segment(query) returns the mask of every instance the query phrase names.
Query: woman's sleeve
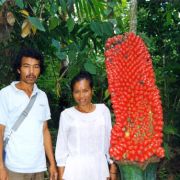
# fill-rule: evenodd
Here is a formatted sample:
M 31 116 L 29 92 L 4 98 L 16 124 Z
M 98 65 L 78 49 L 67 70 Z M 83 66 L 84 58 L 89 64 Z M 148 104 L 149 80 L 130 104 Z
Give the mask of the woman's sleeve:
M 114 162 L 110 159 L 109 151 L 110 145 L 110 144 L 111 128 L 112 130 L 111 116 L 110 111 L 105 105 L 105 114 L 104 112 L 105 118 L 105 125 L 106 129 L 105 138 L 105 151 L 108 163 L 110 164 Z
M 64 112 L 62 112 L 60 118 L 58 134 L 57 139 L 55 152 L 55 156 L 58 168 L 59 167 L 65 166 L 67 158 L 69 153 L 68 154 L 67 139 L 67 122 L 68 118 L 67 120 L 65 116 L 64 117 Z

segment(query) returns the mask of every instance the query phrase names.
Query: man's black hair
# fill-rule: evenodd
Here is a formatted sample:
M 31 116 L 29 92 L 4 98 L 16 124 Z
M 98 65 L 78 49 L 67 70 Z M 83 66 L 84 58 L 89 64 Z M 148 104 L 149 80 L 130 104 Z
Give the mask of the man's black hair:
M 32 48 L 24 48 L 20 50 L 17 55 L 13 65 L 13 70 L 19 80 L 19 75 L 17 71 L 19 69 L 20 69 L 22 61 L 23 56 L 24 57 L 28 57 L 33 58 L 39 61 L 40 63 L 40 73 L 41 75 L 44 71 L 44 58 L 42 54 L 38 51 Z
M 73 90 L 75 83 L 79 82 L 80 81 L 85 79 L 85 80 L 89 81 L 89 84 L 92 90 L 93 86 L 93 80 L 92 76 L 89 72 L 85 71 L 81 71 L 72 79 L 71 84 L 71 92 L 73 92 Z

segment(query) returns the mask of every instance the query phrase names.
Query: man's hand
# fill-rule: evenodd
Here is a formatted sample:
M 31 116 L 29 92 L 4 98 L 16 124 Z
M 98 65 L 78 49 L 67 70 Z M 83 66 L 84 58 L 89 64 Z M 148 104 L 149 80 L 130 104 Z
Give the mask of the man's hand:
M 49 176 L 50 180 L 57 180 L 58 175 L 56 166 L 54 165 L 50 165 L 49 170 Z M 1 180 L 1 179 L 0 178 L 0 180 Z
M 8 174 L 3 162 L 3 141 L 5 126 L 1 124 L 0 125 L 0 180 L 8 180 Z
M 45 121 L 43 128 L 44 143 L 45 151 L 49 161 L 50 166 L 49 167 L 49 172 L 50 180 L 57 180 L 58 172 L 57 174 L 57 169 L 55 163 L 55 161 L 53 153 L 53 149 L 52 144 L 51 137 L 48 127 L 47 121 Z
M 0 180 L 8 180 L 8 174 L 6 169 L 4 168 L 6 167 L 1 167 L 0 170 Z

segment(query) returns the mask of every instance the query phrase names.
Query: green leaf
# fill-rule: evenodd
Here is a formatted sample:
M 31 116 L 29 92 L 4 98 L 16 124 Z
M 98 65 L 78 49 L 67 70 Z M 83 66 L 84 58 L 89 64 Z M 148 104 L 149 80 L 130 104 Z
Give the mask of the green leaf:
M 171 12 L 167 12 L 166 16 L 167 24 L 167 25 L 171 25 L 172 23 L 172 16 Z
M 113 8 L 117 5 L 116 2 L 109 2 L 107 3 L 109 7 Z
M 2 4 L 7 0 L 0 0 L 0 5 L 4 5 Z
M 106 89 L 104 93 L 104 99 L 102 100 L 104 100 L 108 99 L 110 95 L 108 89 Z
M 70 50 L 68 53 L 68 59 L 72 60 L 70 61 L 75 61 L 76 59 L 76 55 L 75 57 L 76 52 L 74 50 Z
M 180 137 L 180 135 L 178 133 L 177 127 L 176 129 L 175 127 L 171 125 L 167 125 L 165 126 L 164 127 L 164 133 L 168 135 L 175 135 L 179 137 Z
M 67 56 L 66 52 L 61 52 L 60 50 L 55 53 L 55 55 L 61 60 L 65 60 L 66 58 L 66 54 Z
M 114 29 L 114 33 L 117 34 L 121 34 L 121 32 L 119 28 L 117 27 L 115 28 Z
M 56 13 L 58 10 L 58 6 L 53 3 L 50 8 L 50 14 L 52 15 L 56 14 Z
M 85 70 L 91 73 L 92 74 L 96 74 L 96 66 L 90 62 L 86 62 L 84 65 Z
M 49 30 L 52 30 L 56 28 L 59 24 L 59 19 L 56 17 L 52 17 L 49 21 Z
M 87 1 L 85 1 L 83 0 L 82 2 L 84 13 L 85 14 L 87 19 L 90 19 L 90 14 L 88 6 Z
M 66 1 L 64 0 L 60 0 L 61 8 L 62 6 L 62 10 L 65 14 L 67 12 L 66 3 Z
M 112 9 L 108 9 L 104 10 L 105 15 L 108 16 L 112 13 Z
M 35 17 L 31 17 L 29 16 L 28 18 L 32 25 L 34 26 L 41 31 L 45 31 L 45 29 L 42 23 L 39 19 Z
M 165 151 L 165 156 L 168 158 L 166 159 L 170 159 L 170 149 L 167 143 L 163 143 L 163 144 Z
M 24 8 L 24 5 L 23 0 L 15 0 L 16 5 L 22 9 Z
M 121 0 L 122 4 L 122 6 L 124 9 L 127 5 L 127 0 Z
M 108 22 L 95 22 L 95 21 L 91 23 L 90 26 L 91 30 L 94 32 L 99 36 L 103 36 L 105 35 L 109 36 L 113 35 L 113 27 L 112 23 Z
M 83 50 L 84 50 L 85 46 L 87 45 L 88 37 L 89 36 L 85 36 L 85 38 L 84 36 L 81 42 L 80 40 L 80 49 Z
M 111 23 L 109 22 L 103 22 L 102 26 L 103 32 L 103 34 L 105 34 L 109 36 L 113 35 L 113 27 Z
M 90 27 L 92 31 L 96 34 L 100 36 L 102 36 L 102 32 L 103 34 L 101 27 L 101 22 L 97 22 L 93 21 L 92 23 L 91 21 Z
M 71 32 L 74 28 L 75 23 L 73 18 L 69 18 L 67 21 L 67 23 L 68 31 Z
M 60 49 L 60 42 L 54 39 L 52 39 L 52 46 L 56 48 L 57 51 L 61 50 Z

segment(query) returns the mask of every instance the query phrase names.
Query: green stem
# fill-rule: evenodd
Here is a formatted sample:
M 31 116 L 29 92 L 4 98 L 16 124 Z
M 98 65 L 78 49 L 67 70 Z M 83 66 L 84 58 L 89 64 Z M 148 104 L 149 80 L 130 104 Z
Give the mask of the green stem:
M 156 180 L 156 173 L 157 167 L 157 163 L 152 163 L 148 165 L 145 170 L 144 170 L 139 167 L 135 165 L 119 165 L 120 172 L 121 176 L 121 180 Z

